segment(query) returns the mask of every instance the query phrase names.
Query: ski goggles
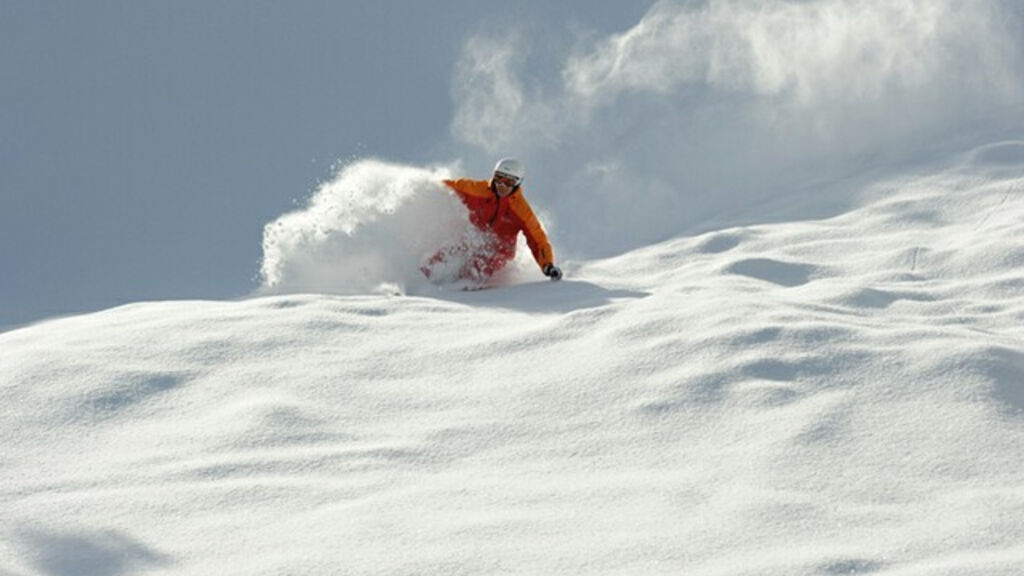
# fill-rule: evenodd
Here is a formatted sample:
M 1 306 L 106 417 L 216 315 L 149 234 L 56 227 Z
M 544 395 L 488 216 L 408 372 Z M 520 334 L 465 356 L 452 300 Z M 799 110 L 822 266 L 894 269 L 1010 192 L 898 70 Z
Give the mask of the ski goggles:
M 494 174 L 494 181 L 502 183 L 510 187 L 517 187 L 520 183 L 520 179 L 513 176 L 498 172 Z

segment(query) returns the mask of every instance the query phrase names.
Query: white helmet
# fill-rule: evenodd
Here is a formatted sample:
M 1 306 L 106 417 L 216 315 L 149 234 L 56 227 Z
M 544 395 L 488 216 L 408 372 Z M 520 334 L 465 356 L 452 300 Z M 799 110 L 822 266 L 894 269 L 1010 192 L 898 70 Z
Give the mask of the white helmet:
M 514 179 L 517 187 L 521 184 L 525 176 L 525 169 L 523 163 L 518 160 L 511 158 L 503 158 L 496 164 L 493 172 L 495 176 L 502 175 Z

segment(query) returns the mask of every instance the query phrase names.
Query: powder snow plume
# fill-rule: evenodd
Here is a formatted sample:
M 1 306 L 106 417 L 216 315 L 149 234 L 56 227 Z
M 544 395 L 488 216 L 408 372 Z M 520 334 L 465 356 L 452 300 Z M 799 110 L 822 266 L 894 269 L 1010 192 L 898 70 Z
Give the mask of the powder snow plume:
M 304 208 L 284 215 L 265 226 L 263 239 L 262 290 L 267 293 L 315 292 L 341 294 L 369 293 L 384 290 L 404 290 L 427 283 L 419 269 L 423 262 L 439 249 L 457 241 L 468 233 L 468 221 L 465 208 L 441 183 L 450 175 L 443 167 L 431 170 L 393 164 L 375 160 L 362 160 L 343 167 L 333 180 L 322 185 Z
M 467 40 L 454 75 L 455 116 L 450 130 L 469 149 L 461 154 L 467 164 L 506 154 L 518 155 L 530 168 L 531 198 L 550 210 L 560 232 L 552 239 L 560 253 L 585 258 L 617 254 L 672 237 L 765 220 L 760 204 L 819 181 L 833 181 L 873 165 L 900 164 L 931 154 L 934 147 L 948 145 L 953 152 L 990 141 L 1017 138 L 1024 113 L 1024 13 L 1019 2 L 1004 0 L 912 0 L 865 2 L 857 0 L 663 0 L 655 3 L 634 26 L 609 36 L 583 36 L 561 53 L 546 48 L 531 29 L 498 34 L 490 28 Z M 819 201 L 831 215 L 854 203 L 841 197 Z

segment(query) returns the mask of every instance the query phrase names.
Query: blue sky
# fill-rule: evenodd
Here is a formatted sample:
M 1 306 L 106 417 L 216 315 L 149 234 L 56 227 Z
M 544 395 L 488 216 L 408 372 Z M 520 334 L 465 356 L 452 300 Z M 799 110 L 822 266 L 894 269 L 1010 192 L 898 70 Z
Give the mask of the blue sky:
M 338 161 L 369 155 L 407 163 L 447 162 L 461 154 L 449 131 L 453 118 L 452 81 L 455 65 L 468 37 L 490 29 L 501 32 L 514 26 L 535 37 L 538 48 L 566 46 L 578 34 L 615 32 L 633 25 L 648 7 L 643 4 L 597 6 L 590 2 L 396 1 L 368 2 L 134 1 L 0 3 L 0 245 L 0 326 L 142 300 L 235 297 L 250 292 L 259 269 L 262 226 L 307 197 Z

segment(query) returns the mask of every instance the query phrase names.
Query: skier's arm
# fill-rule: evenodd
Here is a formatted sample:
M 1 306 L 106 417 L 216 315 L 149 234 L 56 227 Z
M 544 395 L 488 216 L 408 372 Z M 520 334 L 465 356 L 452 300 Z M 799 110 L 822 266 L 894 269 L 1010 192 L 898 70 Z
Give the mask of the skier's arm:
M 526 200 L 521 194 L 517 194 L 511 198 L 511 207 L 519 221 L 528 245 L 539 267 L 547 274 L 547 270 L 554 265 L 554 253 L 545 231 Z
M 480 199 L 490 194 L 481 181 L 477 181 L 469 179 L 446 179 L 441 182 L 451 190 L 465 202 L 467 202 L 471 199 Z
M 442 181 L 445 186 L 457 194 L 462 195 L 460 188 L 460 181 L 458 180 L 446 179 Z

